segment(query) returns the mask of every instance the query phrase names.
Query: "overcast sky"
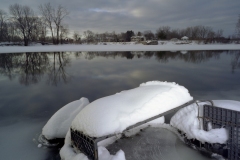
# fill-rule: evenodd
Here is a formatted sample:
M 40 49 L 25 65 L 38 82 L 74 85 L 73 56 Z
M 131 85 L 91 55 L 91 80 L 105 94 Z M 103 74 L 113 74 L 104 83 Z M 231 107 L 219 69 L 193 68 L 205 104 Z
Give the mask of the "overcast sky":
M 201 25 L 210 26 L 215 30 L 220 29 L 224 29 L 224 35 L 226 36 L 234 34 L 235 28 L 240 10 L 240 0 L 40 0 L 0 0 L 0 8 L 8 12 L 9 5 L 17 3 L 23 5 L 27 5 L 33 8 L 38 13 L 38 5 L 50 2 L 54 7 L 60 4 L 63 6 L 70 12 L 68 16 L 63 22 L 68 25 L 71 31 L 75 30 L 80 32 L 81 35 L 84 30 L 91 30 L 95 32 L 101 33 L 106 31 L 110 32 L 114 31 L 118 33 L 127 31 L 128 30 L 132 30 L 135 32 L 140 31 L 151 30 L 155 33 L 160 26 L 169 26 L 173 29 L 181 29 L 190 26 Z

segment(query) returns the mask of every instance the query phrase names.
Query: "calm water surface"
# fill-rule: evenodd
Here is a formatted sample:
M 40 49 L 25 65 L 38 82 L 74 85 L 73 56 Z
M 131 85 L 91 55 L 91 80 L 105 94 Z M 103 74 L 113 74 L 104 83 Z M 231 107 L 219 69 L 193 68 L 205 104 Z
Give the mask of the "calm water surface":
M 40 53 L 0 54 L 0 153 L 0 157 L 5 160 L 20 159 L 28 160 L 59 159 L 58 148 L 37 148 L 38 143 L 37 140 L 42 128 L 50 117 L 60 108 L 71 101 L 86 97 L 91 101 L 125 90 L 137 87 L 144 82 L 154 80 L 175 82 L 186 87 L 195 99 L 228 99 L 240 101 L 240 51 L 197 51 L 193 52 L 108 52 L 70 52 Z M 182 151 L 192 155 L 192 150 L 179 149 L 184 146 L 177 141 L 172 145 Z

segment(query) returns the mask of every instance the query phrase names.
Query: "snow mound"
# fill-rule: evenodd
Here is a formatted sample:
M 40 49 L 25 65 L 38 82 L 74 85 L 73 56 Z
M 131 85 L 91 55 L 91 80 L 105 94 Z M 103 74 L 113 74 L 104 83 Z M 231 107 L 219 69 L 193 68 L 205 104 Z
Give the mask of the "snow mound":
M 193 99 L 186 88 L 175 83 L 155 81 L 150 82 L 144 83 L 138 87 L 134 89 L 123 91 L 119 93 L 99 99 L 91 103 L 80 112 L 73 121 L 71 126 L 73 130 L 78 130 L 92 137 L 99 137 L 115 133 L 120 133 L 128 127 L 137 123 L 179 106 Z
M 49 120 L 43 128 L 42 131 L 42 135 L 44 135 L 48 140 L 58 138 L 64 138 L 66 135 L 70 127 L 73 120 L 76 116 L 85 106 L 89 104 L 89 100 L 88 99 L 83 97 L 79 100 L 74 101 L 64 106 L 55 113 Z
M 224 128 L 212 129 L 210 125 L 209 127 L 209 131 L 205 131 L 201 128 L 203 128 L 202 119 L 198 119 L 198 111 L 200 118 L 203 114 L 203 105 L 206 104 L 210 104 L 207 102 L 201 102 L 203 103 L 198 103 L 199 105 L 199 109 L 198 107 L 195 103 L 183 108 L 176 113 L 171 119 L 170 124 L 180 130 L 186 133 L 186 137 L 189 139 L 196 139 L 202 142 L 203 143 L 207 142 L 210 143 L 216 143 L 225 144 L 228 139 L 228 133 L 226 129 Z M 236 101 L 226 100 L 213 100 L 214 106 L 232 110 L 240 111 L 240 102 Z
M 88 160 L 88 157 L 86 156 L 82 153 L 77 151 L 75 152 L 71 145 L 71 138 L 70 131 L 68 131 L 65 138 L 65 143 L 63 147 L 62 147 L 60 151 L 60 155 L 62 160 Z M 124 152 L 121 150 L 120 150 L 115 154 L 117 155 L 110 155 L 109 151 L 104 147 L 103 146 L 99 146 L 98 149 L 98 154 L 99 160 L 126 160 Z

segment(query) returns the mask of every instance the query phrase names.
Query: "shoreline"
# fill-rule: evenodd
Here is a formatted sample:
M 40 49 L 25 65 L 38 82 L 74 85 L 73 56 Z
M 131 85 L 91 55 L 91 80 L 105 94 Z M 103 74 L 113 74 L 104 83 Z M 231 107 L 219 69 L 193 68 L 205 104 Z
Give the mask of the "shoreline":
M 0 53 L 12 53 L 33 52 L 75 52 L 80 51 L 97 52 L 118 51 L 186 51 L 207 50 L 240 50 L 240 44 L 182 44 L 180 45 L 176 44 L 168 43 L 166 44 L 153 45 L 131 44 L 119 44 L 97 45 L 89 45 L 73 44 L 55 45 L 51 45 L 45 46 L 47 45 L 39 46 L 0 46 Z

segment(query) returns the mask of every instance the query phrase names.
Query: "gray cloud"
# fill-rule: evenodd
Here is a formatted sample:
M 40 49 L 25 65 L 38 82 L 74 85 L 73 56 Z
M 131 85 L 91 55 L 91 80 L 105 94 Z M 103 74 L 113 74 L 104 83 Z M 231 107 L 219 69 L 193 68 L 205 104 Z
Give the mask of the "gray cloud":
M 59 0 L 42 0 L 41 2 L 36 0 L 11 0 L 11 2 L 6 0 L 1 0 L 1 9 L 8 10 L 9 5 L 16 3 L 31 6 L 34 10 L 38 11 L 38 5 L 49 2 L 55 5 L 61 4 L 70 12 L 69 17 L 65 19 L 65 23 L 69 26 L 72 31 L 75 30 L 79 31 L 80 33 L 86 30 L 91 30 L 95 32 L 103 32 L 107 31 L 110 32 L 114 31 L 118 32 L 125 32 L 129 30 L 139 31 L 150 30 L 154 32 L 161 26 L 165 26 L 167 25 L 174 29 L 178 28 L 181 29 L 189 26 L 202 25 L 213 27 L 214 30 L 223 29 L 226 36 L 234 33 L 236 23 L 239 14 L 240 0 L 203 0 L 199 1 L 195 0 L 150 0 L 146 1 L 142 0 L 124 0 L 120 1 L 114 0 L 109 1 L 105 0 L 92 1 L 74 0 L 69 1 Z

